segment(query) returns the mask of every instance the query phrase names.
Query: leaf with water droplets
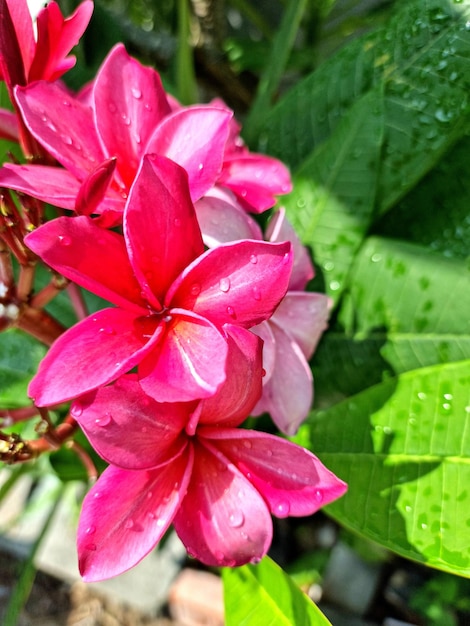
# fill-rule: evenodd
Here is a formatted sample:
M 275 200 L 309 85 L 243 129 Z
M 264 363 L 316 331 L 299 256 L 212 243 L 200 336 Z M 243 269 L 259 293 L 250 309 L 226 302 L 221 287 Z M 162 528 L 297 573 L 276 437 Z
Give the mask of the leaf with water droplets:
M 281 626 L 291 626 L 295 624 L 306 626 L 331 626 L 328 620 L 306 595 L 298 588 L 290 577 L 276 564 L 269 557 L 265 557 L 262 561 L 255 565 L 246 565 L 240 568 L 223 570 L 225 610 L 226 626 L 249 626 L 260 624 L 275 624 Z
M 346 495 L 328 507 L 328 512 L 347 527 L 401 555 L 456 574 L 470 576 L 470 526 L 468 522 L 470 471 L 470 360 L 410 371 L 372 387 L 326 410 L 315 412 L 309 424 L 302 427 L 297 438 L 298 442 L 311 448 L 332 471 L 348 482 L 349 488 Z

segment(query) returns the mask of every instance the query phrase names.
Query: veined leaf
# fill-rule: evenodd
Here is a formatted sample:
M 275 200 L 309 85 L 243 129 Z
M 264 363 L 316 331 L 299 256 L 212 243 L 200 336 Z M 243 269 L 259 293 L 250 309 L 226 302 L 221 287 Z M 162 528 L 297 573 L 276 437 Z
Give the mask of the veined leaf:
M 309 598 L 300 590 L 286 573 L 269 558 L 265 557 L 258 565 L 247 565 L 234 569 L 223 568 L 225 616 L 227 626 L 287 626 L 297 625 L 308 626 L 332 626 L 327 619 Z
M 265 123 L 259 133 L 258 147 L 286 161 L 295 173 L 311 155 L 334 131 L 351 108 L 379 87 L 383 90 L 385 118 L 384 145 L 378 183 L 377 207 L 381 211 L 388 209 L 409 191 L 439 160 L 442 155 L 462 134 L 469 122 L 470 40 L 467 25 L 470 15 L 470 0 L 457 3 L 446 0 L 414 0 L 400 3 L 400 9 L 387 25 L 350 43 L 292 89 L 265 118 Z
M 410 332 L 420 333 L 470 335 L 470 268 L 467 262 L 457 259 L 450 259 L 417 245 L 382 238 L 370 237 L 357 256 L 350 278 L 350 302 L 346 303 L 342 320 L 348 330 L 364 334 L 383 327 L 394 333 Z
M 383 126 L 382 98 L 380 92 L 371 92 L 354 106 L 332 135 L 299 169 L 294 178 L 294 191 L 284 200 L 289 218 L 305 243 L 314 249 L 316 263 L 324 270 L 326 291 L 335 301 L 341 294 L 349 268 L 370 224 L 375 199 Z
M 328 512 L 343 525 L 401 555 L 449 572 L 470 577 L 470 360 L 410 371 L 372 387 L 324 411 L 316 411 L 298 433 L 296 441 L 314 451 L 325 464 L 349 485 L 347 495 L 326 508 Z
M 1 333 L 0 368 L 0 407 L 7 408 L 13 408 L 23 406 L 30 402 L 27 393 L 27 387 L 40 361 L 46 353 L 46 348 L 30 336 L 16 329 L 10 329 Z

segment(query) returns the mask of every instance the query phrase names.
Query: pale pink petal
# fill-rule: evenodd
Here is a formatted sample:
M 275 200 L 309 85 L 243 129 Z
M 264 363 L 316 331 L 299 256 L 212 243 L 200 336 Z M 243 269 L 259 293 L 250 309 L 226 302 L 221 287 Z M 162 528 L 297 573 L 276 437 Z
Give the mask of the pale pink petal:
M 275 244 L 257 241 L 242 241 L 222 245 L 205 253 L 189 266 L 175 282 L 166 297 L 166 304 L 191 309 L 219 325 L 234 323 L 248 328 L 261 322 L 270 317 L 286 291 L 291 269 L 292 257 L 289 243 Z
M 16 114 L 11 111 L 4 109 L 0 109 L 0 138 L 5 139 L 12 141 L 19 142 L 19 133 L 18 120 Z
M 195 460 L 191 479 L 187 493 L 174 519 L 174 527 L 190 554 L 209 566 L 239 566 L 251 561 L 258 562 L 266 553 L 272 540 L 272 521 L 267 507 L 263 499 L 249 481 L 208 442 L 195 444 Z
M 86 496 L 83 503 L 78 529 L 77 545 L 79 560 L 79 568 L 83 578 L 87 582 L 99 581 L 122 573 L 140 562 L 158 543 L 168 528 L 185 494 L 193 460 L 189 449 L 170 463 L 159 469 L 147 471 L 132 471 L 109 466 Z
M 269 321 L 265 321 L 249 329 L 263 340 L 262 362 L 263 368 L 263 386 L 270 378 L 275 366 L 276 352 L 274 336 L 271 329 L 271 325 Z
M 276 425 L 284 434 L 294 435 L 300 425 L 307 417 L 312 405 L 313 397 L 313 380 L 310 368 L 300 348 L 291 337 L 270 320 L 269 324 L 273 333 L 275 344 L 275 361 L 274 368 L 270 377 L 263 385 L 263 389 L 261 399 L 253 410 L 253 414 L 258 415 L 268 411 Z
M 72 48 L 77 45 L 89 22 L 93 11 L 93 2 L 89 0 L 84 0 L 70 17 L 64 19 L 57 2 L 52 2 L 39 12 L 37 19 L 37 42 L 35 55 L 30 70 L 28 78 L 29 82 L 43 78 L 52 81 L 57 80 L 64 72 L 75 64 L 75 57 L 66 57 Z
M 159 402 L 178 402 L 189 401 L 212 396 L 226 379 L 225 366 L 228 348 L 226 336 L 207 320 L 188 311 L 175 309 L 169 311 L 168 329 L 158 348 L 152 351 L 142 362 L 139 367 L 139 379 L 144 391 Z
M 294 229 L 287 219 L 285 209 L 283 208 L 276 212 L 270 221 L 266 230 L 266 239 L 272 242 L 290 241 L 293 247 L 294 260 L 291 278 L 289 284 L 289 290 L 300 291 L 304 290 L 307 284 L 314 276 L 314 269 L 307 248 L 303 245 Z
M 247 239 L 263 239 L 261 229 L 257 223 L 240 205 L 233 194 L 227 189 L 216 186 L 195 203 L 196 212 L 205 245 L 209 247 L 216 247 L 222 243 L 232 242 L 236 240 Z
M 129 188 L 135 176 L 139 162 L 144 153 L 151 151 L 146 148 L 152 132 L 162 119 L 171 112 L 158 73 L 150 67 L 145 67 L 128 55 L 123 45 L 118 43 L 109 53 L 97 75 L 93 89 L 96 125 L 108 157 L 117 157 L 117 168 L 125 187 Z
M 151 303 L 159 310 L 162 306 L 154 302 L 155 298 L 162 299 L 168 288 L 180 272 L 195 258 L 203 252 L 204 248 L 194 209 L 188 193 L 187 178 L 185 171 L 167 158 L 154 155 L 146 155 L 143 159 L 140 168 L 129 196 L 124 215 L 123 226 L 131 263 L 137 278 Z
M 276 159 L 255 153 L 249 153 L 242 156 L 235 154 L 225 160 L 223 170 L 219 180 L 220 184 L 228 187 L 247 205 L 249 210 L 258 213 L 262 212 L 274 206 L 277 195 L 285 194 L 291 191 L 292 186 L 289 172 L 285 165 Z
M 123 236 L 111 231 L 102 229 L 94 224 L 93 220 L 85 216 L 79 217 L 63 217 L 47 222 L 26 237 L 25 242 L 45 263 L 66 277 L 103 298 L 117 305 L 132 310 L 141 315 L 147 314 L 146 302 L 142 299 L 141 290 L 130 265 Z
M 72 404 L 71 413 L 85 433 L 93 447 L 107 462 L 125 469 L 144 470 L 164 464 L 180 453 L 186 442 L 186 436 L 182 437 L 181 433 L 188 419 L 191 406 L 186 403 L 158 403 L 145 394 L 139 384 L 135 375 L 127 375 L 120 378 L 113 384 L 81 397 Z
M 273 515 L 280 517 L 310 515 L 339 497 L 345 493 L 347 485 L 326 468 L 311 452 L 293 443 L 275 436 L 255 431 L 236 429 L 222 429 L 203 427 L 200 436 L 208 439 L 243 473 L 263 496 L 267 502 Z
M 129 371 L 140 362 L 156 340 L 149 341 L 134 327 L 135 315 L 119 309 L 103 309 L 70 328 L 55 341 L 40 364 L 37 373 L 30 383 L 28 392 L 38 406 L 54 405 L 75 398 L 110 382 Z
M 227 138 L 231 112 L 207 106 L 191 106 L 174 112 L 163 121 L 156 130 L 147 148 L 147 153 L 154 152 L 168 157 L 182 166 L 188 174 L 190 193 L 193 201 L 197 200 L 214 185 L 221 171 L 224 149 Z
M 15 89 L 16 99 L 23 116 L 27 128 L 31 133 L 48 152 L 80 181 L 108 156 L 104 154 L 100 145 L 93 122 L 91 109 L 71 96 L 69 92 L 58 84 L 40 81 L 23 88 Z
M 231 326 L 226 326 L 228 349 L 226 365 L 227 379 L 214 396 L 205 400 L 202 405 L 202 411 L 199 423 L 204 424 L 216 424 L 220 426 L 237 426 L 249 415 L 251 410 L 261 395 L 262 365 L 262 347 L 260 339 L 251 332 L 239 327 Z
M 75 207 L 77 196 L 80 190 L 80 183 L 76 177 L 67 170 L 59 167 L 36 165 L 18 165 L 6 163 L 0 170 L 0 186 L 13 189 L 27 194 L 58 207 L 73 210 Z M 118 211 L 122 214 L 124 206 L 124 200 L 111 190 L 99 206 L 100 213 L 109 210 Z
M 288 291 L 286 295 L 275 312 L 273 318 L 276 324 L 285 330 L 298 344 L 306 358 L 310 359 L 321 337 L 327 326 L 332 303 L 325 294 Z

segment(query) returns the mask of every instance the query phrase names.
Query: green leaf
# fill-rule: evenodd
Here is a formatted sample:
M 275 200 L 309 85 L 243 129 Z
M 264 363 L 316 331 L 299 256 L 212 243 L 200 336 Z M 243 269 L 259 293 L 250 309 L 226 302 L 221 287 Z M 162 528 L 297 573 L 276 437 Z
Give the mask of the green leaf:
M 350 302 L 346 303 L 342 319 L 348 330 L 364 333 L 383 327 L 394 333 L 410 332 L 419 333 L 470 335 L 470 265 L 462 260 L 450 259 L 417 245 L 382 238 L 370 237 L 357 257 L 350 281 Z
M 285 160 L 295 173 L 311 155 L 335 130 L 351 109 L 377 89 L 384 92 L 385 130 L 378 188 L 377 204 L 380 211 L 388 209 L 409 191 L 439 160 L 467 128 L 469 119 L 470 53 L 470 40 L 466 26 L 470 17 L 470 0 L 454 3 L 443 0 L 401 2 L 396 14 L 385 26 L 350 43 L 292 89 L 265 118 L 265 123 L 259 131 L 258 148 Z
M 286 573 L 269 558 L 265 557 L 258 565 L 247 565 L 234 569 L 223 568 L 225 612 L 226 626 L 283 626 L 301 625 L 306 626 L 331 626 L 327 619 L 307 596 L 300 590 Z
M 327 507 L 328 512 L 343 525 L 401 555 L 449 572 L 470 577 L 470 360 L 410 371 L 372 387 L 326 410 L 315 412 L 299 432 L 296 441 L 312 450 L 331 470 L 348 483 L 349 489 L 344 497 Z
M 299 169 L 294 178 L 294 191 L 284 201 L 289 218 L 298 232 L 302 234 L 303 242 L 314 249 L 316 263 L 324 270 L 326 291 L 336 301 L 344 288 L 346 277 L 355 254 L 369 226 L 374 205 L 383 126 L 382 95 L 378 92 L 372 92 L 353 107 L 332 135 Z
M 1 344 L 0 357 L 0 408 L 13 408 L 23 406 L 30 402 L 27 393 L 27 387 L 40 361 L 45 356 L 46 348 L 28 335 L 16 329 L 10 329 L 1 333 L 0 340 Z

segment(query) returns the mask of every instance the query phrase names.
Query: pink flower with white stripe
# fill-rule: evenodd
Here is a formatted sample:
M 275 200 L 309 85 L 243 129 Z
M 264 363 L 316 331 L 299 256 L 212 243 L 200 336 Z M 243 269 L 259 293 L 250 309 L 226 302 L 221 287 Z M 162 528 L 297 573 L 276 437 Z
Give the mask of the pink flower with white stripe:
M 272 539 L 272 515 L 280 517 L 309 515 L 346 492 L 346 485 L 332 473 L 310 452 L 286 440 L 264 433 L 236 428 L 249 412 L 260 393 L 261 363 L 258 338 L 237 328 L 229 328 L 228 335 L 230 376 L 214 397 L 199 402 L 170 404 L 158 403 L 146 396 L 133 375 L 121 378 L 114 384 L 82 398 L 72 406 L 72 412 L 94 446 L 110 465 L 84 499 L 78 530 L 78 549 L 80 569 L 85 581 L 97 581 L 117 575 L 132 567 L 154 548 L 172 523 L 190 554 L 210 566 L 235 566 L 258 561 L 266 554 Z
M 187 176 L 183 169 L 168 158 L 150 155 L 143 158 L 124 211 L 123 235 L 99 227 L 90 217 L 62 217 L 46 223 L 26 237 L 26 243 L 48 265 L 64 276 L 115 305 L 97 312 L 75 325 L 58 338 L 47 353 L 29 387 L 29 392 L 38 406 L 54 405 L 109 383 L 138 366 L 139 381 L 146 393 L 161 402 L 187 401 L 212 396 L 226 379 L 227 336 L 224 328 L 227 323 L 247 329 L 270 317 L 286 292 L 292 265 L 290 243 L 275 244 L 257 241 L 241 241 L 204 252 L 202 238 L 189 192 Z

